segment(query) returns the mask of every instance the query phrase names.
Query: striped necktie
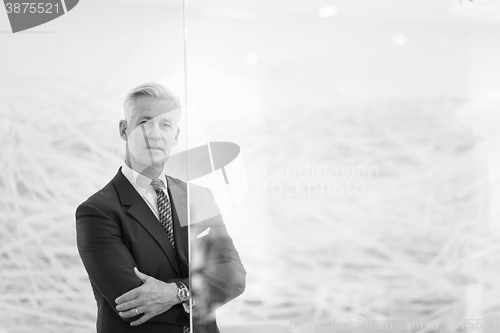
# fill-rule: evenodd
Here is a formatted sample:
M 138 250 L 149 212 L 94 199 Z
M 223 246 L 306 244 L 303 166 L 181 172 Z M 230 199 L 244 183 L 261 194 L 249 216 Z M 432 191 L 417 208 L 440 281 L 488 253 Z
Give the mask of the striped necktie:
M 167 235 L 173 249 L 175 255 L 177 256 L 175 245 L 174 235 L 173 228 L 173 221 L 172 217 L 170 201 L 167 194 L 164 191 L 162 186 L 163 182 L 159 179 L 155 179 L 151 184 L 157 195 L 157 204 L 159 216 L 159 220 L 163 228 Z

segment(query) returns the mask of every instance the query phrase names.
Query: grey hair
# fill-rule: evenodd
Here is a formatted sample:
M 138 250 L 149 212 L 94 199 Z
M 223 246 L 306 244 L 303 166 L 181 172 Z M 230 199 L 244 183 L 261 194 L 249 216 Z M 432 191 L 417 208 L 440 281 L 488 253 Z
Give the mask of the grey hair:
M 142 96 L 148 96 L 159 99 L 165 100 L 169 100 L 173 101 L 175 106 L 176 106 L 175 113 L 177 124 L 182 116 L 182 110 L 181 106 L 180 99 L 174 95 L 171 91 L 162 85 L 157 83 L 146 83 L 138 86 L 132 89 L 126 96 L 124 100 L 124 116 L 126 121 L 129 122 L 134 113 L 135 108 L 137 99 Z

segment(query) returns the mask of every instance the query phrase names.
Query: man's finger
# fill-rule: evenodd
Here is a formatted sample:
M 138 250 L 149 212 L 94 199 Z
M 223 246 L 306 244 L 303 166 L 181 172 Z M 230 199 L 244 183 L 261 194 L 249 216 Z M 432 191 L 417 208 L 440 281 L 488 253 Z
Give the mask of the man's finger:
M 144 311 L 146 310 L 141 307 L 136 307 L 138 308 L 133 308 L 129 310 L 125 311 L 119 312 L 119 315 L 123 318 L 131 318 L 142 314 L 141 310 L 142 311 Z
M 138 295 L 141 287 L 137 287 L 137 288 L 131 290 L 127 292 L 115 299 L 115 303 L 118 304 L 120 304 L 131 300 L 136 298 Z
M 135 298 L 135 299 L 120 304 L 116 306 L 116 310 L 121 312 L 129 310 L 137 307 L 143 305 L 143 303 L 139 298 Z
M 154 316 L 150 313 L 146 313 L 137 320 L 130 323 L 130 326 L 136 326 L 140 325 L 144 323 L 148 320 Z
M 134 271 L 137 277 L 139 277 L 143 282 L 144 283 L 147 279 L 148 277 L 149 279 L 149 276 L 141 272 L 135 267 L 134 266 Z

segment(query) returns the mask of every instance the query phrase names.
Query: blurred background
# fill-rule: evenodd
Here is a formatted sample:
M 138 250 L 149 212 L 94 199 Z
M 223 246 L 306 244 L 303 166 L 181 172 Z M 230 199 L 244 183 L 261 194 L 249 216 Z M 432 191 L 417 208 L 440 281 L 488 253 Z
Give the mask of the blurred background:
M 150 0 L 134 1 L 86 0 L 60 18 L 21 33 L 12 34 L 5 11 L 0 10 L 0 332 L 95 332 L 96 309 L 90 285 L 76 249 L 74 215 L 75 207 L 108 182 L 124 160 L 124 144 L 117 134 L 123 97 L 132 87 L 151 80 L 167 85 L 197 112 L 206 140 L 234 142 L 240 146 L 249 193 L 242 203 L 224 213 L 224 219 L 248 273 L 246 293 L 217 311 L 222 332 L 500 332 L 500 140 L 500 65 L 500 0 L 368 0 L 254 1 Z

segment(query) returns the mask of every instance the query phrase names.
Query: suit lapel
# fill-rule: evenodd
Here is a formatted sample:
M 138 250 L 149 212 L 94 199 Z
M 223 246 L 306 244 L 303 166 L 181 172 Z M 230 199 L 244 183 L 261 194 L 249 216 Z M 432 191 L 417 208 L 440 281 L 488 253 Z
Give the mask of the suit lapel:
M 156 217 L 142 197 L 137 192 L 123 174 L 119 171 L 117 175 L 114 179 L 115 186 L 117 190 L 122 205 L 126 206 L 130 206 L 127 211 L 132 216 L 144 227 L 151 236 L 160 246 L 172 265 L 179 277 L 180 276 L 180 272 L 178 264 L 168 238 Z
M 181 184 L 176 183 L 171 177 L 167 176 L 167 180 L 169 195 L 171 200 L 172 212 L 174 223 L 174 234 L 179 262 L 181 269 L 181 274 L 187 276 L 189 272 L 188 261 L 188 253 L 189 249 L 188 238 L 187 215 L 187 202 L 185 188 L 180 186 Z
M 168 189 L 171 195 L 171 199 L 176 206 L 175 213 L 177 214 L 180 223 L 182 227 L 187 226 L 187 206 L 186 183 L 179 183 L 175 181 L 172 177 L 166 176 L 167 179 Z

